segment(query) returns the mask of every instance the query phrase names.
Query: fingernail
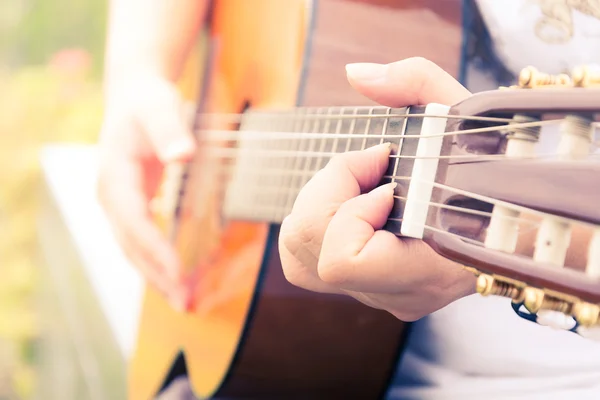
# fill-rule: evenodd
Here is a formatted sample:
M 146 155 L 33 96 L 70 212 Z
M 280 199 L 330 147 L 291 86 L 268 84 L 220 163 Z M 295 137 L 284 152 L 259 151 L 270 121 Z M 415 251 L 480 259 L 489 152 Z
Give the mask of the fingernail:
M 385 198 L 392 198 L 392 197 L 395 193 L 394 191 L 397 186 L 397 182 L 391 182 L 377 187 L 370 192 L 371 195 L 378 197 L 378 196 L 382 196 Z
M 172 143 L 168 145 L 164 151 L 161 151 L 161 158 L 163 162 L 184 161 L 190 157 L 194 149 L 193 144 L 189 140 L 183 139 Z
M 379 186 L 383 189 L 380 190 L 389 190 L 393 192 L 394 190 L 398 185 L 398 183 L 396 182 L 392 182 Z
M 372 81 L 385 80 L 387 73 L 387 65 L 383 64 L 369 63 L 355 63 L 351 64 L 347 64 L 346 67 L 347 76 L 355 80 L 361 80 Z
M 391 150 L 392 146 L 392 143 L 390 142 L 383 142 L 385 143 L 376 144 L 366 149 L 369 150 L 376 150 L 374 151 L 380 150 L 384 150 L 384 149 L 388 151 Z

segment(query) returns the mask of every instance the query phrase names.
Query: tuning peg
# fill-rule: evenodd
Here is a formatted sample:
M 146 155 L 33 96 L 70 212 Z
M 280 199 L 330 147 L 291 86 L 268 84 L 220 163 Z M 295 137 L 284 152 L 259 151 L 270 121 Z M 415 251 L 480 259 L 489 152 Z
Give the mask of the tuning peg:
M 555 311 L 569 315 L 573 312 L 574 307 L 579 301 L 578 299 L 541 289 L 533 287 L 527 287 L 524 289 L 523 300 L 523 304 L 528 311 L 534 314 L 538 313 L 540 310 Z
M 579 302 L 574 305 L 573 310 L 573 315 L 580 325 L 587 326 L 592 326 L 597 324 L 600 316 L 600 307 L 597 305 L 585 302 Z
M 575 67 L 572 71 L 571 75 L 574 86 L 581 87 L 587 87 L 596 85 L 600 84 L 600 69 L 597 65 L 591 66 L 584 65 L 586 66 L 581 66 Z
M 510 281 L 507 279 L 503 280 L 497 279 L 490 275 L 484 274 L 480 274 L 477 279 L 476 287 L 476 291 L 483 296 L 493 295 L 511 298 L 514 301 L 522 301 L 523 285 L 516 281 Z
M 533 66 L 529 66 L 522 69 L 519 75 L 518 84 L 519 88 L 534 88 L 544 86 L 571 86 L 572 84 L 571 77 L 566 74 L 553 75 L 540 72 Z

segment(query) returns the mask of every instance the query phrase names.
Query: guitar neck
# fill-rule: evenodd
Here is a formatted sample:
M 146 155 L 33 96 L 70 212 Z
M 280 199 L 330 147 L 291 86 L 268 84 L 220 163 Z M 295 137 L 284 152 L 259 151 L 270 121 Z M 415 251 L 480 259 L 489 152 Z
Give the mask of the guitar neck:
M 425 107 L 396 108 L 378 107 L 336 108 L 299 108 L 292 112 L 277 114 L 247 113 L 241 125 L 235 155 L 235 160 L 225 196 L 225 214 L 228 218 L 278 223 L 289 214 L 300 189 L 337 154 L 349 151 L 362 150 L 381 143 L 392 142 L 393 148 L 388 170 L 380 184 L 398 181 L 396 205 L 390 216 L 388 229 L 399 233 L 399 223 L 402 218 L 403 198 L 407 191 L 407 177 L 411 177 L 419 140 L 405 140 L 406 136 L 421 134 L 422 118 L 411 118 L 406 116 L 424 113 Z

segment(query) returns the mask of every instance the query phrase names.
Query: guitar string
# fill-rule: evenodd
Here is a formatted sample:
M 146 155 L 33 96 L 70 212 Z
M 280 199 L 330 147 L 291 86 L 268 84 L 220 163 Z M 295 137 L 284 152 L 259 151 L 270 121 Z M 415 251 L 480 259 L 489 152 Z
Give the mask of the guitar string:
M 363 134 L 353 133 L 330 133 L 270 131 L 238 130 L 199 130 L 200 135 L 199 140 L 204 141 L 216 140 L 221 141 L 228 141 L 235 140 L 241 137 L 241 140 L 286 140 L 323 139 L 374 138 L 372 139 L 385 138 L 395 139 L 404 138 L 419 139 L 472 134 L 498 131 L 506 129 L 518 129 L 540 127 L 547 125 L 552 125 L 564 121 L 564 119 L 555 119 L 550 120 L 508 124 L 489 127 L 475 128 L 424 135 L 418 134 L 406 135 L 408 134 L 371 134 L 367 133 Z
M 441 189 L 458 193 L 466 196 L 484 201 L 494 205 L 501 205 L 521 212 L 518 217 L 503 216 L 499 215 L 495 217 L 505 220 L 510 220 L 515 221 L 519 224 L 517 236 L 520 236 L 534 231 L 540 226 L 540 222 L 525 219 L 521 214 L 528 214 L 544 218 L 546 216 L 557 217 L 554 215 L 531 209 L 477 194 L 433 182 L 427 182 Z M 485 243 L 479 240 L 452 232 L 450 232 L 422 223 L 423 229 L 458 238 L 460 240 L 485 248 Z M 445 208 L 460 212 L 484 216 L 491 216 L 491 213 L 470 209 L 466 207 L 452 206 L 440 203 L 419 201 L 421 203 L 426 203 L 428 208 L 433 207 Z M 258 204 L 250 205 L 255 215 L 261 215 L 256 208 L 265 208 L 269 210 L 268 215 L 272 216 L 276 214 L 272 210 L 280 207 L 283 211 L 284 216 L 289 212 L 289 208 L 284 205 L 274 207 L 264 203 Z M 572 225 L 586 225 L 597 229 L 600 227 L 586 222 L 563 217 L 559 217 L 564 221 L 568 221 Z M 410 181 L 418 179 L 408 176 L 393 176 L 392 178 L 400 180 Z M 388 216 L 387 222 L 403 222 L 403 218 Z M 400 232 L 390 229 L 386 230 L 401 238 L 404 236 Z M 405 197 L 394 195 L 394 198 L 402 201 L 406 201 Z M 282 218 L 272 221 L 269 222 L 281 222 Z M 530 225 L 524 229 L 520 226 L 523 225 Z M 586 271 L 577 271 L 586 275 Z M 532 260 L 530 255 L 525 256 Z M 567 268 L 570 266 L 566 265 L 562 268 Z
M 454 206 L 446 204 L 435 202 L 419 200 L 414 200 L 414 202 L 427 205 L 429 207 L 434 207 L 442 209 L 446 209 L 463 213 L 491 218 L 493 214 L 490 212 L 472 209 L 465 207 Z M 518 223 L 522 223 L 530 225 L 532 230 L 540 226 L 540 222 L 524 219 L 520 216 L 516 217 L 504 215 L 498 215 L 495 217 L 505 220 L 513 221 Z M 394 195 L 394 198 L 404 202 L 408 200 L 406 197 Z M 519 227 L 519 234 L 523 233 Z
M 512 129 L 519 127 L 540 126 L 543 124 L 555 123 L 562 120 L 552 120 L 548 121 L 538 121 L 534 123 L 521 123 L 509 124 L 502 126 L 475 129 L 443 133 L 438 135 L 451 135 L 473 133 L 485 131 L 494 131 L 509 127 Z M 386 137 L 389 138 L 393 136 L 400 138 L 408 138 L 412 137 L 419 138 L 423 138 L 431 135 L 369 135 L 351 134 L 347 136 L 343 134 L 333 134 L 332 138 L 348 137 L 355 138 L 361 137 L 370 138 Z M 326 115 L 318 114 L 314 117 L 324 117 L 324 119 L 339 119 L 340 115 Z M 388 119 L 394 114 L 374 115 L 369 115 L 366 117 L 374 118 L 379 117 Z M 407 178 L 409 177 L 384 176 L 387 178 L 396 179 Z M 456 156 L 444 156 L 448 158 L 464 158 L 464 155 Z M 416 117 L 419 115 L 411 114 L 400 115 L 406 117 Z M 276 138 L 281 138 L 281 133 L 276 137 L 277 133 L 268 132 Z M 300 139 L 307 139 L 306 135 L 298 134 Z M 316 152 L 320 158 L 326 156 L 322 153 Z M 323 138 L 323 133 L 314 135 L 319 138 Z M 389 158 L 403 158 L 403 156 L 397 156 L 393 155 Z M 356 117 L 361 115 L 347 115 L 348 118 Z M 235 133 L 247 133 L 247 131 L 238 131 Z M 432 117 L 432 115 L 423 115 L 423 117 Z M 223 131 L 216 131 L 221 135 L 223 134 Z M 448 116 L 439 116 L 440 118 L 449 117 Z M 509 119 L 504 119 L 504 121 L 513 121 Z M 224 132 L 232 133 L 232 131 L 226 131 Z M 218 150 L 225 150 L 222 147 Z M 405 159 L 411 156 L 404 156 Z M 297 154 L 300 152 L 293 152 L 292 153 Z M 503 159 L 507 157 L 497 157 Z M 288 131 L 283 134 L 289 134 Z M 494 156 L 503 156 L 501 155 L 493 155 Z M 475 158 L 479 157 L 475 154 Z M 488 155 L 488 158 L 492 155 Z M 222 135 L 220 138 L 223 139 Z
M 500 130 L 506 127 L 510 127 L 511 129 L 546 125 L 562 121 L 563 120 L 559 119 L 558 120 L 540 121 L 525 123 L 520 123 L 510 124 L 498 127 L 478 128 L 452 132 L 446 132 L 435 135 L 379 135 L 371 134 L 363 135 L 354 133 L 346 134 L 336 133 L 332 134 L 311 134 L 291 133 L 296 138 L 302 140 L 316 138 L 323 139 L 325 135 L 333 139 L 348 138 L 346 139 L 367 138 L 401 138 L 402 140 L 406 138 L 422 138 L 438 136 L 469 134 Z M 307 152 L 263 149 L 246 149 L 223 147 L 215 147 L 215 151 L 225 152 L 227 151 L 240 153 L 241 152 L 257 152 L 269 155 L 277 152 L 281 155 L 287 155 L 292 154 L 296 155 L 303 154 Z M 225 133 L 233 134 L 237 136 L 245 131 L 212 131 L 221 141 L 225 140 Z M 289 136 L 290 132 L 282 132 L 276 133 L 268 131 L 267 135 L 274 139 L 281 139 L 285 136 Z M 439 156 L 435 158 L 476 158 L 480 155 L 470 155 L 471 157 L 464 155 L 457 155 L 453 156 Z M 324 154 L 319 152 L 313 155 L 320 157 L 331 155 L 335 155 L 338 153 L 328 153 Z M 390 155 L 390 158 L 402 158 L 407 156 Z M 265 132 L 256 132 L 254 135 L 265 136 Z M 483 157 L 489 159 L 491 155 L 487 155 Z M 202 146 L 206 148 L 210 150 L 209 146 Z M 264 140 L 264 138 L 259 139 Z
M 320 158 L 336 155 L 339 153 L 305 152 L 299 151 L 288 151 L 261 149 L 237 149 L 217 147 L 214 150 L 227 153 L 222 158 L 229 158 L 241 152 L 254 152 L 271 154 L 276 153 L 280 155 L 286 155 L 291 154 L 308 156 L 309 155 L 317 156 Z M 452 155 L 432 157 L 405 156 L 401 155 L 390 155 L 389 159 L 399 159 L 406 158 L 415 159 L 419 158 L 458 159 L 465 158 L 478 159 L 482 161 L 493 159 L 506 160 L 511 159 L 513 160 L 521 157 L 508 157 L 504 154 L 482 155 Z M 534 158 L 555 157 L 559 154 L 537 154 L 532 157 L 522 157 L 523 158 Z M 308 175 L 313 174 L 317 171 L 310 171 L 303 168 L 297 173 L 301 175 Z M 423 135 L 395 135 L 399 137 L 413 137 L 423 138 Z M 538 122 L 533 125 L 540 125 L 540 123 L 555 123 L 562 120 L 552 120 L 548 121 Z M 372 135 L 363 135 L 368 138 L 387 137 L 384 135 Z M 347 137 L 354 138 L 364 136 L 359 134 L 352 134 Z M 466 130 L 462 132 L 458 131 L 450 134 L 465 133 L 473 132 L 471 130 Z M 223 165 L 224 168 L 235 168 L 235 165 Z M 514 128 L 525 124 L 513 124 L 510 128 Z M 340 138 L 341 134 L 333 134 L 332 138 Z M 497 130 L 503 127 L 493 127 L 488 130 Z M 394 179 L 394 176 L 384 176 L 384 178 Z M 284 170 L 280 174 L 291 174 Z M 531 126 L 532 124 L 528 122 L 527 126 Z M 213 157 L 216 154 L 208 154 Z M 212 149 L 206 145 L 205 148 Z M 306 135 L 301 138 L 306 139 Z M 274 175 L 280 175 L 275 172 Z M 593 157 L 597 156 L 595 153 Z
M 365 135 L 357 134 L 343 134 L 339 133 L 327 134 L 322 134 L 278 132 L 253 132 L 251 137 L 247 137 L 243 139 L 252 139 L 265 140 L 264 136 L 268 136 L 269 139 L 288 139 L 290 138 L 303 140 L 308 139 L 352 139 L 361 138 L 378 139 L 411 138 L 417 138 L 421 139 L 429 137 L 434 137 L 485 132 L 501 130 L 504 126 L 500 127 L 493 127 L 472 129 L 452 132 L 447 132 L 435 135 L 385 135 L 369 134 Z M 202 150 L 211 150 L 222 153 L 227 153 L 222 155 L 223 158 L 235 158 L 236 154 L 247 153 L 255 153 L 273 157 L 277 155 L 281 157 L 291 155 L 307 157 L 324 157 L 337 155 L 339 152 L 318 152 L 296 151 L 262 148 L 264 149 L 253 149 L 234 147 L 202 146 Z M 488 155 L 470 154 L 468 155 L 454 155 L 430 157 L 425 157 L 394 155 L 390 155 L 390 159 L 399 158 L 435 158 L 439 159 L 466 158 L 480 158 L 483 162 L 495 158 L 505 158 L 500 155 Z M 526 127 L 539 126 L 559 122 L 562 120 L 550 120 L 548 121 L 541 121 L 534 123 L 523 123 L 508 125 L 512 129 L 520 127 Z M 213 134 L 218 137 L 219 141 L 227 140 L 226 134 L 235 132 L 227 131 L 212 131 Z M 597 147 L 597 142 L 592 142 L 593 150 Z M 540 155 L 543 157 L 550 157 L 553 155 Z M 535 157 L 517 157 L 520 158 L 533 158 Z M 536 154 L 535 158 L 541 156 Z
M 273 114 L 256 112 L 251 112 L 247 114 L 207 113 L 196 114 L 202 122 L 206 122 L 207 118 L 213 118 L 220 119 L 225 123 L 242 123 L 249 115 L 253 120 L 257 117 L 270 118 L 274 116 L 274 119 L 285 119 L 277 122 L 295 122 L 290 120 L 339 120 L 348 119 L 350 120 L 363 119 L 371 120 L 376 119 L 435 118 L 450 119 L 459 119 L 471 121 L 490 122 L 516 122 L 511 118 L 492 117 L 456 114 L 427 114 L 423 113 L 407 114 L 389 114 L 385 113 L 381 114 L 344 114 L 321 114 L 317 113 L 309 114 L 299 114 L 282 112 Z M 596 126 L 600 125 L 600 121 L 591 121 L 591 126 Z M 385 111 L 376 107 L 364 107 L 365 110 L 369 109 Z M 352 108 L 337 108 L 343 112 L 353 109 Z
M 418 200 L 415 200 L 416 203 L 425 204 L 429 206 L 445 209 L 478 216 L 488 217 L 492 217 L 492 213 L 466 207 L 454 206 L 446 204 L 434 202 Z M 523 217 L 503 216 L 499 215 L 498 217 L 506 220 L 510 220 L 535 226 L 539 226 L 539 222 L 534 221 L 521 218 Z M 258 204 L 252 204 L 251 207 L 261 207 L 270 210 L 274 208 L 282 208 L 286 206 L 274 204 L 274 205 L 264 204 L 268 202 L 266 200 Z M 274 186 L 262 187 L 259 194 L 263 194 L 266 192 L 272 192 L 285 191 L 285 188 Z M 408 198 L 401 196 L 393 195 L 393 198 L 401 201 L 406 202 Z M 399 177 L 395 179 L 401 178 Z
M 202 154 L 202 158 L 233 159 L 239 158 L 240 155 L 246 155 L 250 154 L 257 155 L 261 154 L 268 157 L 282 157 L 286 158 L 291 155 L 307 158 L 333 157 L 344 153 L 331 152 L 305 151 L 271 150 L 267 149 L 245 149 L 227 148 L 215 146 L 210 147 L 205 147 L 210 150 L 210 154 Z M 559 157 L 560 153 L 539 153 L 534 155 L 512 156 L 508 156 L 504 154 L 463 154 L 432 156 L 423 156 L 401 155 L 392 154 L 387 157 L 390 159 L 433 159 L 438 160 L 449 159 L 453 160 L 458 159 L 475 160 L 481 162 L 501 160 L 507 161 L 512 160 L 520 160 L 543 159 L 555 157 Z M 591 158 L 596 159 L 600 154 L 590 152 L 589 157 L 578 161 L 585 161 Z M 281 170 L 283 174 L 289 173 L 289 170 Z M 262 169 L 258 168 L 256 170 L 260 171 Z M 312 171 L 306 171 L 307 173 Z
M 238 184 L 242 181 L 248 191 L 253 191 L 255 186 L 260 190 L 268 190 L 269 188 L 263 183 L 259 182 L 260 178 L 272 178 L 279 179 L 287 177 L 304 177 L 306 180 L 303 185 L 322 168 L 296 168 L 292 170 L 288 170 L 271 166 L 270 168 L 250 166 L 245 167 L 238 164 L 226 164 L 221 163 L 217 164 L 201 165 L 204 169 L 209 168 L 211 173 L 219 176 L 219 178 Z M 453 155 L 434 157 L 429 157 L 394 155 L 387 156 L 390 159 L 400 160 L 403 159 L 448 159 L 457 160 L 466 159 L 460 164 L 489 161 L 496 162 L 520 160 L 552 159 L 561 156 L 557 153 L 544 153 L 532 156 L 518 157 L 510 157 L 503 154 L 483 155 L 485 156 L 473 155 Z M 204 159 L 208 158 L 227 159 L 235 156 L 235 153 L 228 157 L 222 154 L 217 154 L 213 153 L 208 155 Z M 586 158 L 575 161 L 578 162 L 589 162 L 589 160 L 599 158 L 600 154 L 591 154 Z M 288 188 L 277 184 L 276 190 L 300 190 L 300 187 Z M 381 177 L 384 179 L 395 179 L 394 175 L 385 174 Z
M 288 212 L 290 211 L 286 205 L 280 204 L 268 204 L 268 200 L 263 200 L 263 201 L 250 204 L 246 204 L 246 209 L 242 206 L 236 207 L 239 214 L 239 210 L 245 210 L 241 212 L 245 215 L 247 210 L 257 215 L 279 215 L 283 211 Z M 493 213 L 472 209 L 467 207 L 453 206 L 440 203 L 415 200 L 418 203 L 425 204 L 429 207 L 441 208 L 472 215 L 487 217 L 491 217 Z M 534 228 L 538 227 L 540 223 L 535 221 L 518 216 L 518 217 L 498 215 L 497 218 L 517 222 L 521 224 L 531 225 Z M 393 198 L 404 202 L 408 201 L 405 197 L 393 195 Z M 389 216 L 388 220 L 394 220 L 395 218 Z M 259 193 L 264 195 L 264 192 Z M 282 222 L 276 220 L 275 222 Z
M 495 206 L 512 209 L 520 213 L 530 214 L 542 218 L 551 217 L 560 222 L 571 224 L 575 223 L 598 229 L 600 226 L 597 224 L 585 221 L 548 213 L 504 201 L 458 188 L 436 182 L 429 181 L 407 176 L 399 177 L 397 176 L 392 179 L 407 181 L 419 181 L 425 184 L 431 185 L 441 190 L 447 190 L 464 196 L 491 204 Z
M 242 153 L 256 153 L 271 157 L 278 156 L 287 156 L 292 155 L 306 157 L 319 157 L 319 158 L 338 155 L 337 151 L 328 153 L 320 152 L 294 151 L 274 149 L 249 149 L 212 146 L 203 146 L 202 149 L 207 150 L 212 150 L 214 154 L 203 154 L 214 158 L 216 152 L 221 153 L 219 157 L 226 158 L 233 158 Z M 502 154 L 485 155 L 477 154 L 463 154 L 461 155 L 451 155 L 430 157 L 422 156 L 390 155 L 389 159 L 416 159 L 420 158 L 443 159 L 472 159 L 486 161 L 497 159 L 505 160 L 509 158 Z M 351 134 L 346 135 L 335 133 L 327 136 L 332 139 L 349 138 L 351 139 L 356 138 L 392 138 L 422 138 L 429 135 L 377 135 L 373 134 L 369 135 Z M 523 157 L 511 157 L 511 159 L 521 159 L 544 158 L 556 156 L 558 154 L 536 154 L 535 156 Z M 309 134 L 305 135 L 299 134 L 299 139 L 318 138 L 322 139 L 323 134 Z M 448 134 L 458 134 L 477 133 L 472 130 L 456 131 Z M 287 132 L 274 134 L 271 132 L 273 138 L 281 139 Z M 489 131 L 502 129 L 502 127 L 493 127 L 492 129 L 484 128 L 475 130 L 478 132 L 485 130 Z M 551 123 L 555 123 L 561 120 L 553 120 L 549 121 L 543 121 L 544 124 Z M 511 128 L 522 126 L 526 124 L 513 124 Z M 594 142 L 592 147 L 597 147 Z M 264 132 L 257 134 L 262 136 Z M 525 126 L 532 126 L 530 123 Z M 594 152 L 595 148 L 590 149 Z
M 431 226 L 427 224 L 422 224 L 419 226 L 424 228 L 424 229 L 433 231 L 437 233 L 441 233 L 455 237 L 481 247 L 485 247 L 484 243 L 478 240 L 463 236 L 450 232 L 439 229 Z M 396 222 L 403 222 L 403 218 L 390 218 L 389 220 Z M 399 233 L 390 232 L 401 238 L 404 237 Z
M 482 248 L 487 248 L 484 242 L 479 240 L 467 237 L 451 232 L 449 232 L 427 224 L 421 224 L 419 225 L 424 228 L 422 229 L 441 234 L 448 236 L 454 237 L 458 239 L 469 243 Z M 539 263 L 530 255 L 525 253 L 519 252 L 515 252 L 511 253 L 506 253 L 516 256 L 520 257 L 524 257 L 536 263 L 538 268 L 555 269 L 557 266 L 551 266 L 546 263 Z M 581 270 L 570 265 L 564 264 L 561 269 L 570 271 L 568 273 L 574 273 L 579 274 L 583 276 L 590 277 L 590 275 L 587 269 Z M 403 236 L 396 234 L 401 240 Z M 402 219 L 399 219 L 401 223 Z
M 435 118 L 458 119 L 486 122 L 509 122 L 514 120 L 510 118 L 489 117 L 454 114 L 426 114 L 422 113 L 408 114 L 400 114 L 322 114 L 315 113 L 311 114 L 298 114 L 282 112 L 280 114 L 274 113 L 249 112 L 244 114 L 208 113 L 195 114 L 203 124 L 209 118 L 221 119 L 225 122 L 234 124 L 244 122 L 244 119 L 249 117 L 253 119 L 267 118 L 286 119 L 282 122 L 292 122 L 289 120 L 311 120 L 352 119 L 383 119 L 396 118 L 400 119 L 407 118 Z M 375 110 L 385 111 L 376 107 L 371 108 Z M 369 106 L 363 109 L 371 109 Z M 354 108 L 348 108 L 345 110 L 350 110 Z M 344 111 L 341 107 L 339 111 Z
M 476 199 L 494 205 L 498 205 L 518 211 L 521 213 L 535 215 L 542 218 L 549 216 L 559 219 L 570 224 L 579 224 L 593 227 L 597 227 L 595 224 L 569 218 L 546 213 L 489 197 L 466 191 L 446 185 L 420 180 L 421 182 L 428 183 L 441 189 L 456 193 L 461 194 L 472 199 Z M 278 215 L 288 213 L 291 208 L 286 205 L 277 204 L 269 205 L 264 200 L 260 203 L 250 204 L 247 206 L 257 212 L 257 208 L 262 208 L 267 210 L 267 214 Z M 434 206 L 451 209 L 455 211 L 484 216 L 491 216 L 491 213 L 484 212 L 466 207 L 452 206 L 440 203 L 428 202 L 430 206 Z M 419 179 L 410 176 L 384 175 L 384 179 L 407 181 L 419 180 Z M 536 225 L 537 223 L 527 219 L 523 219 L 521 215 L 518 217 L 502 216 L 498 216 L 499 218 L 516 221 L 522 223 Z M 306 183 L 299 188 L 275 187 L 269 187 L 275 191 L 281 191 L 285 193 L 298 193 Z M 260 188 L 260 195 L 268 191 L 264 186 Z M 400 196 L 394 195 L 395 198 L 404 199 Z M 222 187 L 223 191 L 227 188 Z M 252 191 L 244 191 L 247 193 Z
M 491 213 L 482 212 L 477 210 L 473 210 L 465 207 L 450 206 L 438 203 L 429 202 L 428 207 L 432 206 L 452 209 L 456 211 L 470 213 L 480 215 L 491 215 Z M 454 236 L 466 241 L 470 242 L 479 246 L 485 246 L 483 242 L 449 232 L 424 224 L 423 228 L 444 234 Z M 537 226 L 540 224 L 532 221 L 523 219 L 519 217 L 512 217 L 504 216 L 504 218 L 516 220 L 520 222 L 524 222 Z M 384 136 L 390 138 L 394 136 L 400 138 L 415 137 L 422 138 L 429 135 L 388 135 L 390 136 Z M 384 176 L 391 179 L 411 180 L 415 178 L 406 176 Z M 444 185 L 437 184 L 433 181 L 428 183 L 438 187 L 444 187 L 448 190 L 461 190 Z M 505 126 L 515 128 L 521 125 L 526 125 L 531 126 L 540 125 L 542 124 L 514 124 Z M 364 135 L 366 138 L 376 138 L 381 137 L 384 135 Z M 391 217 L 387 220 L 401 222 L 403 218 L 395 218 Z M 345 135 L 334 134 L 334 138 L 344 138 Z M 362 137 L 363 135 L 347 135 L 353 138 Z M 493 128 L 488 130 L 498 130 L 504 127 L 491 127 Z M 498 200 L 489 198 L 489 199 L 493 205 Z M 393 196 L 400 200 L 407 200 L 399 196 Z M 448 134 L 462 134 L 462 132 L 458 131 Z M 509 203 L 503 205 L 507 206 L 518 207 Z M 402 158 L 401 156 L 390 156 L 390 158 Z M 382 115 L 383 118 L 389 118 L 390 115 Z M 323 153 L 315 152 L 321 156 L 325 156 Z M 320 135 L 319 138 L 323 138 L 322 134 L 318 134 L 314 136 Z M 305 135 L 300 139 L 308 139 Z M 547 123 L 556 121 L 543 121 Z M 526 211 L 536 211 L 526 209 Z M 497 157 L 502 155 L 493 155 Z M 429 114 L 425 116 L 431 117 Z M 348 116 L 352 118 L 356 116 Z M 444 118 L 448 116 L 440 116 Z M 599 142 L 592 142 L 595 144 Z M 374 114 L 372 117 L 376 117 Z M 245 133 L 243 130 L 241 133 Z M 398 235 L 400 233 L 394 233 Z M 335 119 L 330 117 L 329 117 L 331 119 Z M 475 196 L 482 197 L 477 195 Z M 410 157 L 403 157 L 408 158 Z

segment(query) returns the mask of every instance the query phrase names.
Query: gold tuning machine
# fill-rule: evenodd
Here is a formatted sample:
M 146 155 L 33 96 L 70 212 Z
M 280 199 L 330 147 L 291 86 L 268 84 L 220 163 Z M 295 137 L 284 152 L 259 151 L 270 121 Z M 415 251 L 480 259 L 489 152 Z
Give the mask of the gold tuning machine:
M 588 327 L 595 325 L 599 322 L 600 314 L 600 307 L 597 305 L 585 302 L 579 302 L 574 305 L 573 310 L 573 315 L 580 325 Z
M 600 66 L 594 65 L 585 65 L 573 68 L 570 74 L 563 73 L 559 74 L 550 74 L 541 72 L 536 68 L 532 66 L 525 67 L 520 71 L 518 79 L 518 84 L 506 87 L 501 86 L 499 89 L 526 89 L 550 87 L 577 87 L 584 88 L 596 86 L 600 86 Z
M 477 293 L 486 296 L 492 295 L 511 298 L 514 301 L 519 302 L 523 300 L 525 285 L 520 282 L 506 278 L 494 276 L 486 274 L 480 274 L 477 276 L 476 289 Z
M 583 88 L 587 87 L 600 85 L 600 68 L 597 66 L 588 66 L 586 65 L 584 66 L 575 67 L 572 71 L 571 75 L 574 86 Z
M 518 87 L 523 88 L 555 87 L 558 86 L 573 86 L 572 80 L 570 76 L 566 74 L 560 74 L 554 75 L 541 72 L 531 65 L 522 69 L 519 75 L 518 82 Z
M 473 271 L 477 277 L 476 288 L 477 293 L 486 296 L 492 295 L 510 298 L 514 304 L 522 304 L 530 313 L 535 314 L 541 311 L 555 311 L 574 318 L 579 325 L 589 327 L 600 324 L 600 305 L 593 304 L 582 301 L 578 298 L 549 290 L 528 286 L 524 283 L 520 281 L 500 276 L 481 273 L 473 269 Z

